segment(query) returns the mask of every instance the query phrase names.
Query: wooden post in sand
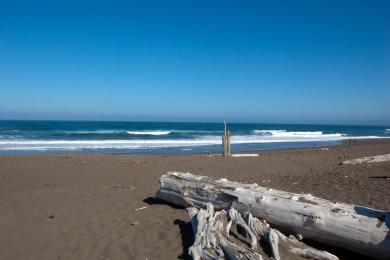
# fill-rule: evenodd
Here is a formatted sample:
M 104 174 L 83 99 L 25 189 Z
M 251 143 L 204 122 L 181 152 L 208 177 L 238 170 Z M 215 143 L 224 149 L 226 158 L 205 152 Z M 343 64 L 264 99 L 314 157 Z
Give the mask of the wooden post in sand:
M 230 131 L 227 131 L 227 128 L 226 121 L 224 121 L 224 135 L 222 137 L 222 142 L 223 156 L 225 156 L 226 157 L 231 155 L 231 149 L 230 142 L 231 136 Z

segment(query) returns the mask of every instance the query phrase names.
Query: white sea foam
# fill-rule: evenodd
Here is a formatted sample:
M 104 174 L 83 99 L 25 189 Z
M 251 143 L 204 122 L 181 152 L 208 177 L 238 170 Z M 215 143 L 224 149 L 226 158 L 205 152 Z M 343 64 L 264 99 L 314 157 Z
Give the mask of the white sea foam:
M 135 131 L 129 131 L 118 129 L 113 129 L 109 130 L 75 130 L 65 131 L 65 134 L 112 134 L 116 134 L 125 133 L 133 135 L 167 135 L 172 132 L 171 131 L 165 130 L 155 130 Z
M 157 135 L 155 136 L 163 135 L 167 135 L 171 133 L 171 131 L 157 130 L 151 130 L 149 131 L 125 131 L 129 134 L 134 135 Z
M 345 136 L 344 134 L 336 133 L 329 134 L 325 134 L 321 131 L 297 131 L 277 130 L 254 130 L 253 133 L 257 134 L 270 135 L 274 137 L 288 137 L 305 138 L 309 137 L 310 138 L 329 138 Z
M 284 132 L 287 132 L 287 130 L 253 130 L 252 132 L 255 134 L 271 134 L 271 135 Z
M 385 129 L 386 132 L 390 132 L 390 129 Z
M 0 140 L 0 150 L 5 151 L 9 150 L 20 151 L 47 150 L 76 150 L 99 149 L 148 149 L 159 148 L 182 147 L 192 147 L 210 145 L 221 145 L 221 137 L 215 135 L 213 136 L 204 136 L 194 139 L 143 140 L 6 140 Z M 384 137 L 372 136 L 356 136 L 352 137 L 338 134 L 320 135 L 312 135 L 293 136 L 272 136 L 250 135 L 232 136 L 232 144 L 280 143 L 283 142 L 299 142 L 322 141 L 336 141 L 348 139 L 363 139 L 382 138 Z
M 209 145 L 218 144 L 217 139 L 213 140 L 192 140 L 187 140 L 87 140 L 77 140 L 73 141 L 63 140 L 20 140 L 16 141 L 12 140 L 4 140 L 0 141 L 0 150 L 71 150 L 94 149 L 141 149 L 154 148 L 175 147 Z
M 189 133 L 194 134 L 209 133 L 224 132 L 222 131 L 204 130 L 139 130 L 137 131 L 125 131 L 129 134 L 134 135 L 157 135 L 155 136 L 162 135 L 168 135 L 172 133 L 182 133 L 180 134 Z

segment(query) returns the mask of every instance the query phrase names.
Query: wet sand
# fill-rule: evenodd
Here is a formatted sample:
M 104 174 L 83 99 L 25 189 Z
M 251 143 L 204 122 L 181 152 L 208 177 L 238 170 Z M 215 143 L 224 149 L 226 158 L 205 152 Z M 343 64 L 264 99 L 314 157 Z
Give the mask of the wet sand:
M 357 204 L 383 210 L 390 210 L 390 162 L 353 165 L 339 165 L 342 161 L 359 157 L 390 153 L 390 139 L 379 139 L 375 140 L 359 140 L 351 146 L 347 144 L 329 147 L 329 150 L 313 149 L 297 149 L 261 152 L 259 157 L 241 158 L 223 158 L 219 156 L 194 155 L 146 156 L 109 155 L 0 155 L 0 259 L 175 259 L 186 256 L 186 248 L 191 242 L 191 232 L 185 223 L 189 220 L 185 210 L 160 203 L 154 196 L 159 187 L 159 177 L 166 172 L 174 170 L 244 182 L 256 182 L 260 185 L 298 193 L 307 193 L 333 201 Z M 343 259 L 353 258 L 348 255 L 342 255 Z

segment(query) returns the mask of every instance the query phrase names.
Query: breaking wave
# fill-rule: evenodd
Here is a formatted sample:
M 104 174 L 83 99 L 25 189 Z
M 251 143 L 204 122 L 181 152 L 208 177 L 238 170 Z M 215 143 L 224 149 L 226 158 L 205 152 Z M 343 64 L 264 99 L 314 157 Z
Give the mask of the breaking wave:
M 99 134 L 103 135 L 110 134 L 120 134 L 139 135 L 152 135 L 156 136 L 161 135 L 167 135 L 171 133 L 171 131 L 165 130 L 156 130 L 136 131 L 129 131 L 123 130 L 117 129 L 119 130 L 86 130 L 80 131 L 76 130 L 70 131 L 65 131 L 63 132 L 67 135 L 71 135 L 84 134 L 84 135 L 91 134 Z
M 6 153 L 10 151 L 71 151 L 92 152 L 96 151 L 111 152 L 125 152 L 152 151 L 158 149 L 164 150 L 177 151 L 219 150 L 221 146 L 221 137 L 223 133 L 223 125 L 211 123 L 177 123 L 105 122 L 97 122 L 27 121 L 0 121 L 0 153 Z M 325 141 L 336 142 L 347 139 L 380 138 L 390 138 L 390 128 L 386 126 L 377 127 L 341 126 L 288 125 L 256 124 L 232 124 L 228 126 L 232 134 L 231 143 L 236 146 L 232 149 L 258 149 L 255 147 L 280 147 L 282 143 L 288 143 L 292 147 L 299 147 L 303 142 L 310 147 L 310 142 L 317 144 Z M 264 143 L 271 143 L 271 145 L 251 145 Z M 169 149 L 173 147 L 179 149 Z
M 256 134 L 260 134 L 266 136 L 271 136 L 277 138 L 293 137 L 296 138 L 322 138 L 320 139 L 327 138 L 334 138 L 339 137 L 346 136 L 345 134 L 335 133 L 325 134 L 321 131 L 297 131 L 277 130 L 254 130 L 253 133 Z
M 160 130 L 157 130 L 153 131 L 125 131 L 129 134 L 134 135 L 153 135 L 157 136 L 162 135 L 167 135 L 171 133 L 171 131 L 164 131 Z
M 193 139 L 171 139 L 147 140 L 143 139 L 137 140 L 3 140 L 0 141 L 0 150 L 4 151 L 8 150 L 19 151 L 25 150 L 29 151 L 38 150 L 44 151 L 57 150 L 61 151 L 72 150 L 110 149 L 114 149 L 125 150 L 159 148 L 182 147 L 191 147 L 211 145 L 221 145 L 221 136 L 203 136 Z M 283 136 L 276 136 L 244 135 L 232 136 L 232 144 L 244 144 L 294 142 L 334 141 L 343 140 L 351 138 L 356 139 L 363 139 L 380 138 L 377 136 L 359 136 L 351 137 L 334 134 L 332 135 L 317 135 Z
M 123 133 L 126 131 L 120 130 L 81 130 L 83 131 L 77 130 L 68 130 L 70 131 L 65 131 L 63 132 L 67 135 L 76 134 L 112 134 Z M 58 131 L 56 132 L 60 132 L 62 131 Z
M 173 147 L 190 146 L 209 145 L 218 144 L 218 140 L 213 140 L 77 140 L 73 141 L 63 140 L 36 140 L 0 141 L 0 150 L 72 150 L 95 149 L 133 149 L 154 148 Z

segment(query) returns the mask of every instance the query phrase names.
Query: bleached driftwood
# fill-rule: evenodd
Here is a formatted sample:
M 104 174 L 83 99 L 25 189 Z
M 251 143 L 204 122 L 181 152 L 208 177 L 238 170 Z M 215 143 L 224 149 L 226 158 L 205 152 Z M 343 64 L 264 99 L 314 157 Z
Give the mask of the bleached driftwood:
M 282 231 L 296 235 L 296 237 L 317 241 L 358 252 L 378 259 L 390 258 L 390 213 L 359 206 L 339 203 L 335 203 L 306 194 L 296 194 L 262 187 L 255 184 L 244 184 L 223 179 L 217 180 L 203 176 L 196 176 L 189 173 L 170 172 L 160 178 L 161 187 L 155 196 L 159 198 L 184 207 L 206 208 L 208 202 L 212 203 L 217 210 L 228 210 L 232 208 L 243 214 L 248 211 L 254 216 L 264 220 Z
M 195 242 L 189 249 L 189 253 L 195 260 L 202 259 L 263 259 L 262 255 L 265 254 L 261 247 L 260 240 L 268 245 L 271 250 L 271 257 L 276 260 L 280 259 L 279 251 L 284 249 L 284 254 L 287 255 L 286 259 L 289 259 L 290 254 L 312 259 L 325 260 L 337 260 L 338 258 L 330 253 L 312 248 L 299 241 L 294 237 L 287 237 L 279 231 L 272 228 L 265 222 L 253 217 L 248 211 L 244 218 L 233 207 L 228 211 L 214 211 L 214 207 L 211 203 L 207 203 L 207 209 L 186 208 L 191 218 L 191 222 L 195 237 Z
M 383 155 L 371 156 L 367 157 L 363 157 L 355 159 L 348 160 L 343 162 L 342 164 L 347 164 L 351 165 L 365 163 L 365 162 L 369 163 L 378 162 L 383 162 L 390 161 L 390 154 L 385 154 Z
M 245 154 L 241 153 L 239 154 L 232 154 L 231 157 L 258 157 L 259 155 L 260 154 L 252 153 L 247 153 Z

